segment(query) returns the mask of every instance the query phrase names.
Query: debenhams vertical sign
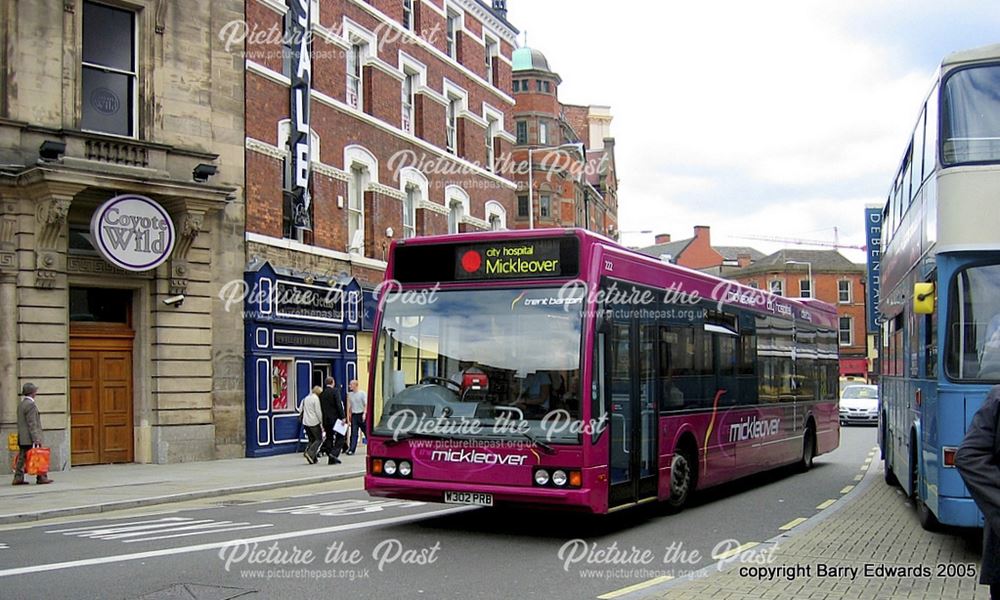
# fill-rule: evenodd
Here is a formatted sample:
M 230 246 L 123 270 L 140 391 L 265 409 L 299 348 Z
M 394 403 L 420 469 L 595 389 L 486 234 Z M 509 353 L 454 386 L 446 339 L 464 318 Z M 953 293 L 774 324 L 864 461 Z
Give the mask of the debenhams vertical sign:
M 110 199 L 95 211 L 91 220 L 90 230 L 94 246 L 108 262 L 123 269 L 137 272 L 151 270 L 163 263 L 170 255 L 176 238 L 174 225 L 169 215 L 157 202 L 144 196 L 125 194 Z
M 291 70 L 290 103 L 292 129 L 290 133 L 290 146 L 292 153 L 292 176 L 287 193 L 291 195 L 292 224 L 295 228 L 308 230 L 312 228 L 309 215 L 309 207 L 311 200 L 309 191 L 310 169 L 310 95 L 311 91 L 310 24 L 310 0 L 286 0 L 289 11 L 286 36 L 289 46 Z

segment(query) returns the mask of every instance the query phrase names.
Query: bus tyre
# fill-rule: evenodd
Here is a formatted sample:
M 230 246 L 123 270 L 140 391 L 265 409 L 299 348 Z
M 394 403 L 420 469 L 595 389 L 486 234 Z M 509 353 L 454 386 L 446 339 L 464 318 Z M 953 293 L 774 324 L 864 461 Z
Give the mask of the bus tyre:
M 885 483 L 890 486 L 895 486 L 899 483 L 897 478 L 892 467 L 889 457 L 885 457 L 884 464 L 884 472 L 883 474 Z
M 697 473 L 697 463 L 693 452 L 688 446 L 678 448 L 675 452 L 671 463 L 670 476 L 670 496 L 666 502 L 669 512 L 679 512 L 688 502 L 696 485 Z
M 916 510 L 918 520 L 922 528 L 927 531 L 934 532 L 940 530 L 940 523 L 934 515 L 923 499 L 920 490 L 919 465 L 917 460 L 916 445 L 916 441 L 914 438 L 911 443 L 914 450 L 911 457 L 911 498 Z
M 799 470 L 803 472 L 808 471 L 812 468 L 816 450 L 816 441 L 813 428 L 810 425 L 806 430 L 803 440 L 803 452 L 802 457 L 798 465 Z

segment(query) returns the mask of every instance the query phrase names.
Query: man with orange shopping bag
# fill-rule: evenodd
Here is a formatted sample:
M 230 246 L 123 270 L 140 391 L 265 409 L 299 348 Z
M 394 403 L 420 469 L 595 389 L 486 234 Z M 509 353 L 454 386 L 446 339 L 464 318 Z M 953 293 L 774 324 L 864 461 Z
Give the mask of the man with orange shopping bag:
M 29 450 L 33 448 L 41 448 L 43 443 L 40 415 L 34 399 L 38 390 L 37 386 L 31 383 L 25 383 L 22 389 L 22 397 L 17 408 L 18 438 L 19 450 L 15 464 L 13 485 L 26 485 L 24 478 L 25 461 Z M 37 484 L 47 484 L 53 481 L 47 477 L 47 472 L 39 472 L 36 480 Z

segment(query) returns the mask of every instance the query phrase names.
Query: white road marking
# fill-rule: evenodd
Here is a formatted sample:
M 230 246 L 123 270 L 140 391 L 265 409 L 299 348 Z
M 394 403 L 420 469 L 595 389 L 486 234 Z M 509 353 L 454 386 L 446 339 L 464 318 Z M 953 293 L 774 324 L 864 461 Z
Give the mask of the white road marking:
M 0 570 L 0 578 L 5 577 L 73 568 L 130 561 L 219 549 L 237 542 L 248 544 L 259 543 L 302 537 L 347 531 L 365 528 L 402 523 L 478 509 L 472 506 L 451 508 L 412 515 L 407 515 L 383 519 L 338 525 L 322 528 L 281 533 L 253 538 L 240 538 L 219 542 L 119 555 L 35 565 Z

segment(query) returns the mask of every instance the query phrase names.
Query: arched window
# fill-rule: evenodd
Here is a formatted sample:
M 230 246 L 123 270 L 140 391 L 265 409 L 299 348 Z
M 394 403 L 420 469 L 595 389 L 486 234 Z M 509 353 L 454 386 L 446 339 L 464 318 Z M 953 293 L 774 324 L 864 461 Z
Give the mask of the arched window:
M 365 255 L 365 193 L 370 182 L 378 180 L 378 162 L 374 155 L 362 146 L 352 145 L 345 148 L 345 157 L 344 164 L 349 176 L 348 183 L 348 233 L 347 244 L 348 252 Z

